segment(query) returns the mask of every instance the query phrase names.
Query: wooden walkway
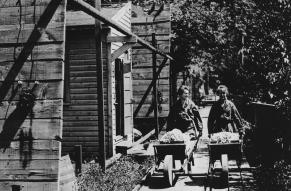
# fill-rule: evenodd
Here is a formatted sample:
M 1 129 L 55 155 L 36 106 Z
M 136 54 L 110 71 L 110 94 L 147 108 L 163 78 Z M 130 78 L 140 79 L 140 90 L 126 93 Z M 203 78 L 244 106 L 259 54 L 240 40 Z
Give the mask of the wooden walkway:
M 155 175 L 144 181 L 139 191 L 149 191 L 153 190 L 158 191 L 204 191 L 205 189 L 205 182 L 208 169 L 209 160 L 207 142 L 208 144 L 207 125 L 207 118 L 209 111 L 210 107 L 205 107 L 200 109 L 200 113 L 203 119 L 204 126 L 203 133 L 204 133 L 198 145 L 198 151 L 194 155 L 195 164 L 192 168 L 192 173 L 201 175 L 190 178 L 189 176 L 178 176 L 173 187 L 169 187 L 163 176 Z M 229 179 L 230 191 L 238 190 L 242 190 L 249 191 L 253 190 L 254 183 L 252 174 L 251 169 L 248 164 L 244 159 L 241 168 L 242 166 L 242 175 L 243 181 L 241 183 L 240 174 L 234 161 L 229 161 Z M 229 189 L 219 186 L 218 178 L 216 178 L 217 181 L 213 184 L 213 191 L 224 191 Z M 151 144 L 143 154 L 153 154 L 153 148 Z M 221 168 L 219 160 L 214 164 L 218 169 Z M 210 190 L 208 186 L 207 190 Z

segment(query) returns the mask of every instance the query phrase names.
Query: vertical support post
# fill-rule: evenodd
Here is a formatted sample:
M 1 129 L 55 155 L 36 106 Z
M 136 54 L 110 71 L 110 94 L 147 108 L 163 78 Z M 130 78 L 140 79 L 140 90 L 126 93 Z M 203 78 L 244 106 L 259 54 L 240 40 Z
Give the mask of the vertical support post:
M 98 114 L 98 124 L 99 144 L 99 163 L 103 171 L 105 171 L 106 152 L 105 137 L 104 115 L 104 101 L 103 80 L 103 73 L 102 52 L 102 28 L 101 23 L 100 21 L 96 19 L 95 22 L 95 34 L 96 50 L 97 80 L 97 84 Z M 101 0 L 95 0 L 95 7 L 99 12 L 101 9 Z
M 74 146 L 75 154 L 75 175 L 78 176 L 82 171 L 82 146 L 80 145 L 76 145 Z
M 153 92 L 153 98 L 154 112 L 155 130 L 155 135 L 158 140 L 159 131 L 159 127 L 158 110 L 158 105 L 157 97 L 158 99 L 157 90 L 157 80 L 154 81 Z M 157 67 L 157 62 L 156 64 L 157 57 L 156 52 L 153 51 L 152 54 L 152 58 L 153 74 L 153 78 L 157 77 L 158 78 L 156 69 Z M 156 46 L 156 34 L 154 33 L 152 33 L 152 44 L 155 48 Z

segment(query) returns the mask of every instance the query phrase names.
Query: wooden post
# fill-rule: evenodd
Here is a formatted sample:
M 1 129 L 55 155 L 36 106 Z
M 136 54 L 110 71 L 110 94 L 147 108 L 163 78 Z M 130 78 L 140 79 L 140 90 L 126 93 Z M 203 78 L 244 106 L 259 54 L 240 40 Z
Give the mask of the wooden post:
M 158 105 L 157 96 L 157 83 L 158 75 L 156 73 L 156 65 L 157 67 L 156 59 L 157 57 L 155 52 L 153 50 L 152 54 L 153 74 L 154 83 L 153 88 L 153 100 L 154 112 L 155 130 L 155 135 L 158 140 L 159 130 L 159 125 L 158 114 L 158 110 L 157 103 Z M 155 48 L 156 46 L 156 34 L 154 33 L 152 33 L 152 44 Z
M 82 171 L 82 146 L 80 145 L 76 145 L 74 146 L 75 154 L 75 175 L 78 176 Z
M 95 21 L 95 32 L 96 52 L 96 57 L 97 77 L 97 84 L 98 114 L 98 120 L 99 148 L 99 163 L 104 172 L 105 170 L 106 154 L 105 135 L 104 114 L 104 101 L 103 80 L 103 73 L 102 52 L 102 28 L 101 23 L 97 18 Z M 95 0 L 95 6 L 96 10 L 100 11 L 101 9 L 101 0 Z

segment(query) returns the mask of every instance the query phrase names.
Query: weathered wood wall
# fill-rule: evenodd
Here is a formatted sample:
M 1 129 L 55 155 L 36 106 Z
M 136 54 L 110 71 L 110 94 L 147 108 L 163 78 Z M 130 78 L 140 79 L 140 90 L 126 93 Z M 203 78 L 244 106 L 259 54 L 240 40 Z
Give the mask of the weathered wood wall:
M 144 7 L 138 6 L 133 6 L 132 15 L 132 31 L 139 36 L 146 40 L 150 42 L 152 41 L 152 33 L 156 33 L 157 48 L 167 53 L 170 53 L 170 34 L 171 30 L 170 15 L 170 7 L 169 3 L 165 3 L 163 9 L 158 16 L 155 17 L 155 15 L 161 7 L 163 5 L 157 3 L 155 6 L 155 10 L 149 15 L 145 10 L 150 8 L 150 5 Z M 141 46 L 138 45 L 133 47 L 133 58 L 132 56 L 133 68 L 132 72 L 133 78 L 133 107 L 135 111 L 147 88 L 151 82 L 153 78 L 152 70 L 152 51 L 149 50 Z M 170 87 L 169 78 L 170 74 L 169 61 L 168 61 L 165 68 L 162 71 L 158 79 L 157 84 L 157 90 L 161 92 L 162 98 L 163 100 L 160 104 L 159 117 L 167 117 L 169 110 L 169 97 Z M 154 116 L 154 112 L 150 109 L 152 105 L 152 94 L 150 93 L 147 98 L 140 110 L 135 121 L 135 126 L 139 126 L 138 121 L 146 118 L 149 119 Z M 157 54 L 157 67 L 162 63 L 163 57 Z M 147 125 L 150 126 L 147 119 Z M 136 128 L 140 129 L 139 127 Z
M 64 50 L 64 38 L 65 0 L 64 0 L 58 8 L 45 31 L 17 76 L 14 84 L 10 89 L 0 106 L 0 147 L 1 151 L 0 160 L 0 190 L 3 191 L 17 189 L 25 191 L 53 191 L 58 190 L 58 179 L 60 152 L 61 145 L 57 137 L 62 137 L 63 72 Z M 14 63 L 14 62 L 23 48 L 23 44 L 27 41 L 35 25 L 51 0 L 24 0 L 20 1 L 16 0 L 0 0 L 0 87 Z M 41 82 L 35 91 L 36 97 L 35 104 L 32 110 L 33 116 L 23 108 L 16 106 L 20 102 L 19 95 L 22 88 L 32 88 L 35 80 Z M 17 89 L 17 80 L 23 81 L 22 87 Z

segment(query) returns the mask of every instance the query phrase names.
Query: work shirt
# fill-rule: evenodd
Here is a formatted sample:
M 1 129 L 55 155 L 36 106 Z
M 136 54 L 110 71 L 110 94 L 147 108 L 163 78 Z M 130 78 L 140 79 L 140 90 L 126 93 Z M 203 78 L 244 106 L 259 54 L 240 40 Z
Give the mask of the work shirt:
M 180 130 L 184 133 L 186 132 L 193 133 L 197 136 L 198 136 L 197 132 L 202 132 L 202 120 L 198 110 L 198 108 L 194 103 L 193 101 L 188 98 L 187 98 L 184 102 L 180 99 L 174 104 L 170 111 L 168 118 L 168 131 L 176 128 Z
M 243 128 L 242 127 L 242 120 L 240 115 L 234 103 L 229 100 L 222 101 L 218 100 L 219 101 L 215 102 L 211 108 L 208 119 L 208 133 L 211 134 L 221 132 L 242 132 Z

